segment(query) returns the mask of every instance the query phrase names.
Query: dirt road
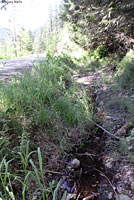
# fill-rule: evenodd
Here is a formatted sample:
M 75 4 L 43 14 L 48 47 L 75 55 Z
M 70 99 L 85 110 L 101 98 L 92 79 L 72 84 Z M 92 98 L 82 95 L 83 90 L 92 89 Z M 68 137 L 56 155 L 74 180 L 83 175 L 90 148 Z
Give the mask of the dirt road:
M 17 74 L 21 75 L 27 70 L 31 70 L 34 66 L 34 64 L 38 61 L 42 61 L 42 63 L 45 59 L 45 57 L 28 57 L 24 58 L 20 58 L 7 60 L 0 60 L 0 80 L 8 79 L 9 78 L 14 75 L 18 75 Z

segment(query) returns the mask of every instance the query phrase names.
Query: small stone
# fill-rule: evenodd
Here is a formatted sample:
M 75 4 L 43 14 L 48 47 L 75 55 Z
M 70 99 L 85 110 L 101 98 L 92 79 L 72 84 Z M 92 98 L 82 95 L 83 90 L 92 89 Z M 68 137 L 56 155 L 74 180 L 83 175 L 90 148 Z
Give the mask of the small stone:
M 35 196 L 31 199 L 34 200 L 38 199 L 37 198 L 37 196 Z
M 75 194 L 69 194 L 71 193 L 67 194 L 67 197 L 66 195 L 65 200 L 70 200 L 75 198 Z
M 102 101 L 98 104 L 103 105 L 104 105 L 104 102 Z
M 113 118 L 110 116 L 105 116 L 106 121 L 107 120 L 111 120 Z
M 72 132 L 68 132 L 68 136 L 71 137 L 72 136 Z
M 134 190 L 134 180 L 131 184 L 131 188 L 133 192 Z
M 80 164 L 80 161 L 76 158 L 72 160 L 70 164 L 70 166 L 74 169 L 75 169 L 79 168 Z
M 109 200 L 113 198 L 113 193 L 111 191 L 108 195 L 108 198 Z
M 120 196 L 119 194 L 119 200 L 133 200 L 131 198 L 126 195 L 121 194 Z
M 124 182 L 124 184 L 128 184 L 128 179 L 126 179 L 122 182 Z
M 122 97 L 122 93 L 119 93 L 118 96 L 120 99 Z
M 118 184 L 117 186 L 117 190 L 120 195 L 123 191 L 123 187 L 122 184 Z

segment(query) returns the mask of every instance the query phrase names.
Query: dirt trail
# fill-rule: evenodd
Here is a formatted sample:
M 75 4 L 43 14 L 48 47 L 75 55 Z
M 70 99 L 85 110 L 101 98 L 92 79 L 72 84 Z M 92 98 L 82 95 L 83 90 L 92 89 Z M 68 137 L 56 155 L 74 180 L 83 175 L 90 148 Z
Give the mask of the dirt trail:
M 21 75 L 27 70 L 31 70 L 34 66 L 34 64 L 38 61 L 42 61 L 42 63 L 45 59 L 45 57 L 28 57 L 24 58 L 19 58 L 7 60 L 0 60 L 0 80 L 4 80 L 9 78 L 14 75 Z
M 109 131 L 113 134 L 123 126 L 130 118 L 129 114 L 126 112 L 124 118 L 124 113 L 121 107 L 117 103 L 120 99 L 126 95 L 125 93 L 119 93 L 115 92 L 116 83 L 111 80 L 113 74 L 113 70 L 109 71 L 104 66 L 101 71 L 90 73 L 83 77 L 79 75 L 75 75 L 74 78 L 77 82 L 83 85 L 87 88 L 92 89 L 95 99 L 94 99 L 96 103 L 97 109 L 96 109 L 98 117 L 102 118 L 102 127 Z M 122 159 L 121 156 L 122 156 L 118 151 L 115 146 L 115 142 L 112 142 L 112 139 L 106 133 L 105 143 L 103 147 L 102 154 L 103 156 L 99 158 L 102 158 L 105 170 L 103 175 L 105 176 L 98 186 L 98 191 L 99 193 L 96 199 L 99 200 L 109 199 L 113 200 L 117 199 L 122 200 L 134 200 L 134 168 L 133 163 L 127 161 Z M 111 101 L 115 96 L 116 100 Z M 119 142 L 116 141 L 117 146 Z M 88 199 L 93 199 L 92 197 Z
M 119 128 L 123 126 L 129 118 L 129 115 L 125 115 L 127 116 L 124 118 L 124 114 L 122 110 L 116 103 L 116 102 L 111 103 L 111 101 L 116 95 L 116 101 L 121 100 L 119 99 L 123 96 L 122 95 L 121 93 L 115 94 L 114 87 L 115 87 L 115 83 L 111 82 L 110 81 L 113 75 L 113 71 L 108 71 L 106 67 L 105 67 L 100 70 L 101 71 L 91 73 L 86 76 L 82 77 L 78 77 L 76 76 L 74 77 L 77 82 L 86 86 L 86 87 L 93 88 L 93 92 L 96 99 L 95 100 L 98 106 L 97 108 L 98 112 L 98 113 L 102 118 L 104 122 L 103 126 L 107 129 L 113 133 L 115 133 Z

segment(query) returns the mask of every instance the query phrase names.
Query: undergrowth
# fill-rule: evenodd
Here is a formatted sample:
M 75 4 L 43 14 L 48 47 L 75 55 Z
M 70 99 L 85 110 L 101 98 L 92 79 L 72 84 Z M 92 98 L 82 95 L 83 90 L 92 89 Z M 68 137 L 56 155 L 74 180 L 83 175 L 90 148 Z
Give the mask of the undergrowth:
M 118 81 L 119 86 L 123 89 L 133 90 L 134 88 L 133 81 L 134 83 L 134 51 L 132 50 L 131 49 L 121 61 L 118 65 L 118 71 L 116 75 L 117 83 Z
M 131 49 L 117 65 L 117 71 L 114 76 L 115 83 L 116 83 L 114 88 L 115 90 L 115 95 L 116 95 L 120 94 L 120 98 L 117 98 L 117 102 L 115 99 L 115 103 L 119 103 L 118 104 L 124 113 L 129 113 L 129 115 L 131 118 L 134 117 L 134 51 L 132 50 Z M 116 97 L 115 98 L 116 100 Z
M 58 190 L 62 182 L 48 181 L 44 174 L 44 163 L 40 148 L 36 145 L 35 138 L 39 136 L 43 137 L 47 136 L 56 146 L 57 144 L 63 153 L 67 142 L 62 143 L 63 138 L 68 142 L 68 130 L 77 128 L 81 134 L 84 129 L 89 130 L 92 128 L 92 124 L 90 120 L 93 116 L 93 107 L 89 96 L 87 97 L 86 92 L 82 86 L 79 89 L 77 84 L 71 78 L 72 69 L 76 66 L 63 56 L 61 57 L 55 56 L 49 52 L 46 57 L 45 64 L 38 63 L 36 67 L 30 72 L 26 72 L 22 78 L 15 76 L 8 85 L 5 83 L 0 85 L 0 164 L 0 197 L 2 200 L 15 199 L 19 198 L 24 200 L 27 199 L 51 199 L 56 200 L 58 195 Z M 31 159 L 37 148 L 38 165 L 36 165 L 36 160 Z M 65 194 L 62 195 L 60 199 L 64 199 Z M 51 154 L 56 152 L 48 152 Z M 34 186 L 32 187 L 31 182 Z

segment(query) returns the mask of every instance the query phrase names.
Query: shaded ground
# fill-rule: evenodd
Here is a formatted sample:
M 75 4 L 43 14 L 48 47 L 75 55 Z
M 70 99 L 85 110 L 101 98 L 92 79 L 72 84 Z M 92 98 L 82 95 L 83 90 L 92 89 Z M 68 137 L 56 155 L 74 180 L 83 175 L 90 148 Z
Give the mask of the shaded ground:
M 98 186 L 98 196 L 95 198 L 100 200 L 109 199 L 130 200 L 134 200 L 134 169 L 133 162 L 129 162 L 127 159 L 129 155 L 129 151 L 125 145 L 120 147 L 122 148 L 121 152 L 118 151 L 119 141 L 113 141 L 106 133 L 105 143 L 102 149 L 102 154 L 100 158 L 102 158 L 105 169 L 104 174 L 100 172 L 99 175 L 105 176 L 104 177 Z M 103 123 L 102 126 L 113 134 L 123 126 L 130 118 L 129 114 L 126 110 L 124 115 L 124 111 L 119 104 L 120 99 L 127 96 L 126 92 L 117 92 L 115 88 L 116 88 L 116 83 L 112 81 L 113 71 L 109 71 L 105 68 L 103 68 L 100 71 L 91 73 L 86 76 L 82 77 L 78 76 L 74 76 L 75 80 L 79 83 L 84 85 L 91 90 L 91 87 L 94 94 L 94 101 L 96 101 L 97 110 L 97 114 L 99 118 L 101 118 Z M 121 137 L 121 140 L 130 134 L 127 132 L 125 137 Z M 123 156 L 123 149 L 126 152 Z M 95 199 L 93 198 L 89 196 L 89 199 Z
M 26 58 L 19 58 L 7 60 L 0 60 L 0 80 L 4 80 L 9 78 L 10 77 L 14 75 L 21 75 L 27 70 L 31 70 L 34 66 L 34 65 L 37 61 L 41 61 L 43 62 L 45 58 L 46 57 L 28 57 Z
M 97 104 L 98 115 L 104 120 L 104 122 L 103 126 L 107 129 L 111 131 L 114 133 L 121 127 L 122 127 L 125 122 L 129 119 L 129 115 L 127 112 L 124 118 L 124 113 L 117 103 L 117 101 L 121 99 L 121 97 L 122 97 L 126 95 L 125 93 L 123 94 L 116 92 L 115 94 L 115 91 L 116 83 L 110 82 L 111 77 L 112 79 L 113 72 L 111 71 L 107 71 L 107 69 L 105 68 L 101 68 L 103 69 L 99 71 L 94 73 L 90 73 L 88 76 L 80 77 L 75 77 L 76 81 L 86 86 L 87 87 L 92 88 L 95 98 L 95 100 Z M 114 97 L 116 97 L 116 103 L 114 100 L 115 100 Z

